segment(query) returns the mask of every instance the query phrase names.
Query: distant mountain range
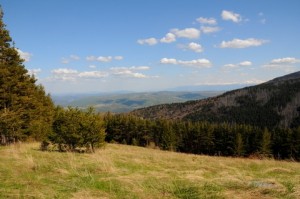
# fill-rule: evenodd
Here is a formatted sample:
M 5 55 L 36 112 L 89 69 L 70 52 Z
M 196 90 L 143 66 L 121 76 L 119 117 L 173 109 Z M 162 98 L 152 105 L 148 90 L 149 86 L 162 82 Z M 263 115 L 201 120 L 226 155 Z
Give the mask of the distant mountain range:
M 252 125 L 272 128 L 277 126 L 284 127 L 296 127 L 300 125 L 300 118 L 299 114 L 300 110 L 300 72 L 296 72 L 285 76 L 279 77 L 265 83 L 259 85 L 246 87 L 241 89 L 230 91 L 218 96 L 200 100 L 189 101 L 184 103 L 163 104 L 135 110 L 131 113 L 144 118 L 153 119 L 157 118 L 180 119 L 194 121 L 199 121 L 224 122 L 250 124 Z
M 77 107 L 83 109 L 87 108 L 89 106 L 93 106 L 97 111 L 102 112 L 109 112 L 107 111 L 118 113 L 129 112 L 135 109 L 151 106 L 159 104 L 172 103 L 184 102 L 192 100 L 202 99 L 218 95 L 225 91 L 195 91 L 191 92 L 177 91 L 162 91 L 160 92 L 152 92 L 130 93 L 124 93 L 120 92 L 116 93 L 80 94 L 56 95 L 52 96 L 55 104 L 60 105 L 65 107 L 68 106 Z
M 229 91 L 231 90 L 243 88 L 247 86 L 252 86 L 255 84 L 224 84 L 220 85 L 216 84 L 209 84 L 205 85 L 205 84 L 203 85 L 195 85 L 183 86 L 167 89 L 170 91 L 185 91 L 189 92 L 202 91 Z

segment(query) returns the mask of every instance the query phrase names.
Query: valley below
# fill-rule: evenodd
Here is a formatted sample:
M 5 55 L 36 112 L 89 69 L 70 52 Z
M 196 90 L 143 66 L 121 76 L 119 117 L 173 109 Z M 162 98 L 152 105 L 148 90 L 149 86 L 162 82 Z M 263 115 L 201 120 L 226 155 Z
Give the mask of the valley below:
M 216 96 L 221 94 L 225 91 L 216 91 L 171 91 L 149 92 L 136 92 L 114 93 L 74 94 L 56 95 L 52 96 L 55 104 L 66 107 L 68 106 L 77 107 L 81 109 L 85 109 L 90 106 L 94 107 L 98 112 L 108 112 L 121 113 L 133 111 L 132 110 L 160 104 L 187 102 L 185 101 L 204 99 L 210 97 Z

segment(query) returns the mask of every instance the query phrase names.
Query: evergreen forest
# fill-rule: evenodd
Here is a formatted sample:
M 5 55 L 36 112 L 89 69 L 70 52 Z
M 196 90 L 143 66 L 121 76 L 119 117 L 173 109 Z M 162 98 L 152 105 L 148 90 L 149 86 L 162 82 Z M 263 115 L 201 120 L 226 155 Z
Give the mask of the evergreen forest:
M 243 124 L 217 123 L 204 122 L 202 121 L 196 122 L 164 119 L 150 120 L 146 120 L 135 116 L 131 114 L 124 114 L 114 115 L 107 113 L 104 118 L 106 125 L 106 142 L 115 142 L 125 144 L 142 146 L 187 153 L 211 155 L 214 156 L 225 156 L 244 157 L 261 158 L 290 159 L 300 161 L 300 128 L 287 129 L 281 128 L 268 129 L 250 125 Z

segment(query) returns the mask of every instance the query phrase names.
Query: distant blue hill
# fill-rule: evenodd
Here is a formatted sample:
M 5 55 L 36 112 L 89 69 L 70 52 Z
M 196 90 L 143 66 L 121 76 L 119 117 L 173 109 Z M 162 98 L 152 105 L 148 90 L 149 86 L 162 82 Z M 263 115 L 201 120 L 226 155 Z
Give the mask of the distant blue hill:
M 227 84 L 223 85 L 202 85 L 188 86 L 184 86 L 172 88 L 171 88 L 167 90 L 174 91 L 226 91 L 238 89 L 243 88 L 248 86 L 252 86 L 255 84 Z
M 222 91 L 161 91 L 159 92 L 143 92 L 137 93 L 133 92 L 129 93 L 125 92 L 111 93 L 99 93 L 77 94 L 53 95 L 52 97 L 56 105 L 60 105 L 65 107 L 69 106 L 76 107 L 84 109 L 92 105 L 98 112 L 113 112 L 118 113 L 125 112 L 129 112 L 135 109 L 156 105 L 160 104 L 171 103 L 186 102 L 186 101 L 202 99 L 215 96 L 224 92 Z

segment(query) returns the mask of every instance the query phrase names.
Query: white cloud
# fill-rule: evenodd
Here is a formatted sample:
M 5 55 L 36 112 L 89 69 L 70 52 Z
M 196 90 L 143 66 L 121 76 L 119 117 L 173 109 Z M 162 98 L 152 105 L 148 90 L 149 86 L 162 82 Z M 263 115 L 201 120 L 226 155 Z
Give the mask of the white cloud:
M 148 70 L 151 68 L 148 66 L 133 66 L 128 69 L 135 70 Z
M 216 19 L 214 18 L 208 18 L 200 17 L 196 19 L 198 20 L 197 21 L 202 24 L 216 25 L 217 23 Z
M 132 78 L 130 77 L 137 78 L 147 78 L 147 76 L 141 73 L 137 72 L 134 71 L 139 70 L 147 70 L 150 68 L 147 66 L 142 66 L 138 67 L 132 66 L 134 67 L 115 67 L 111 68 L 112 74 L 113 75 L 119 76 L 121 77 L 125 77 Z
M 102 78 L 108 76 L 108 73 L 103 71 L 86 71 L 80 72 L 76 70 L 72 69 L 64 68 L 58 68 L 60 69 L 55 69 L 50 72 L 54 75 L 49 79 L 55 80 L 70 81 L 75 81 L 81 78 L 85 79 L 89 79 Z
M 55 69 L 50 72 L 54 75 L 53 76 L 51 79 L 55 80 L 72 81 L 76 80 L 76 76 L 78 75 L 78 71 L 76 70 L 64 68 L 58 68 L 60 69 Z
M 148 70 L 151 68 L 148 66 L 133 66 L 129 67 L 112 67 L 111 70 L 116 71 L 130 70 L 133 71 L 144 70 Z
M 141 73 L 129 73 L 129 76 L 132 76 L 136 78 L 147 78 L 147 76 Z
M 73 60 L 80 60 L 80 57 L 76 55 L 70 55 L 70 58 Z
M 252 62 L 248 61 L 244 61 L 242 62 L 241 62 L 237 64 L 227 64 L 223 66 L 223 69 L 231 69 L 243 67 L 252 66 Z
M 110 76 L 110 75 L 124 77 L 131 78 L 129 77 L 138 78 L 154 78 L 158 76 L 147 76 L 139 72 L 140 71 L 145 71 L 150 69 L 150 67 L 148 66 L 132 66 L 130 67 L 113 67 L 109 69 L 111 70 L 105 71 L 101 71 L 97 70 L 91 71 L 80 71 L 72 69 L 66 68 L 61 68 L 55 69 L 51 71 L 52 75 L 49 79 L 51 81 L 57 81 L 55 80 L 64 81 L 71 81 L 75 82 L 81 79 L 89 80 L 90 79 L 101 79 Z M 96 66 L 91 65 L 90 68 L 95 68 Z
M 177 64 L 177 60 L 172 58 L 162 58 L 160 61 L 161 64 Z
M 76 70 L 64 68 L 58 68 L 60 69 L 55 69 L 51 71 L 53 74 L 76 74 L 79 72 Z
M 287 72 L 293 72 L 297 71 L 297 67 L 295 65 L 296 63 L 300 63 L 300 60 L 296 58 L 292 57 L 287 57 L 283 58 L 280 58 L 271 60 L 269 63 L 262 66 L 264 68 L 272 70 L 281 70 Z
M 70 61 L 66 58 L 62 58 L 61 61 L 62 64 L 68 64 Z
M 300 60 L 293 57 L 287 57 L 285 58 L 274 59 L 269 63 L 274 64 L 292 64 L 299 63 L 300 61 Z
M 67 64 L 70 63 L 71 60 L 76 61 L 80 60 L 80 57 L 76 55 L 71 55 L 67 58 L 63 57 L 61 60 L 62 65 L 63 64 Z
M 266 18 L 264 18 L 264 13 L 260 12 L 261 13 L 258 13 L 259 18 L 260 16 L 260 23 L 262 24 L 266 24 Z
M 230 68 L 236 68 L 238 66 L 235 64 L 225 64 L 223 68 L 229 69 Z
M 113 56 L 115 57 L 111 56 L 101 56 L 97 57 L 93 56 L 87 56 L 86 59 L 88 61 L 92 61 L 107 62 L 111 62 L 113 60 L 119 60 L 117 61 L 123 60 L 123 56 Z
M 170 64 L 186 66 L 190 67 L 201 68 L 210 68 L 212 64 L 209 60 L 205 59 L 199 59 L 186 61 L 173 59 L 174 58 L 162 58 L 160 61 L 161 64 Z
M 115 56 L 114 59 L 117 60 L 123 60 L 123 56 Z
M 93 69 L 96 68 L 96 65 L 89 65 L 88 67 Z
M 219 27 L 213 26 L 215 27 L 207 26 L 201 26 L 201 31 L 206 34 L 217 32 L 221 30 Z
M 99 56 L 99 58 L 98 56 L 96 60 L 100 62 L 111 62 L 113 58 L 112 56 L 106 56 L 108 57 L 103 56 Z
M 176 37 L 175 34 L 171 33 L 167 33 L 166 36 L 161 39 L 160 42 L 164 43 L 168 43 L 175 42 L 176 41 Z
M 37 76 L 39 72 L 40 73 L 42 71 L 39 67 L 38 69 L 28 69 L 28 74 L 31 75 Z
M 27 52 L 23 52 L 22 50 L 16 48 L 17 51 L 21 59 L 22 59 L 26 62 L 30 61 L 30 60 L 32 56 L 33 55 Z
M 221 45 L 220 43 L 220 48 L 244 48 L 256 46 L 259 46 L 267 42 L 269 42 L 268 41 L 260 39 L 249 38 L 244 40 L 240 39 L 234 39 L 230 41 L 222 41 Z
M 223 10 L 221 14 L 223 20 L 227 20 L 234 21 L 232 22 L 238 23 L 242 21 L 242 18 L 240 14 L 235 13 L 231 11 Z
M 251 66 L 252 64 L 252 62 L 248 61 L 245 61 L 241 62 L 237 65 L 242 66 Z
M 94 56 L 87 56 L 86 59 L 88 61 L 96 61 L 98 59 Z
M 89 78 L 87 79 L 94 78 L 102 78 L 107 76 L 109 75 L 105 72 L 99 71 L 85 71 L 87 72 L 82 72 L 78 74 L 78 77 L 83 78 Z
M 193 28 L 188 28 L 180 30 L 178 29 L 173 29 L 170 31 L 178 37 L 192 39 L 196 39 L 200 37 L 200 30 Z
M 203 48 L 200 44 L 193 42 L 189 43 L 187 46 L 183 46 L 184 49 L 192 50 L 193 51 L 199 53 L 203 52 Z
M 266 82 L 265 80 L 253 79 L 248 80 L 244 81 L 245 84 L 260 84 Z
M 185 66 L 189 66 L 199 68 L 210 68 L 212 64 L 211 63 L 209 60 L 205 59 L 196 59 L 198 60 L 184 61 L 178 60 L 178 64 Z
M 144 39 L 140 39 L 136 42 L 142 45 L 146 44 L 149 45 L 154 45 L 158 43 L 157 39 L 152 37 L 153 38 Z

